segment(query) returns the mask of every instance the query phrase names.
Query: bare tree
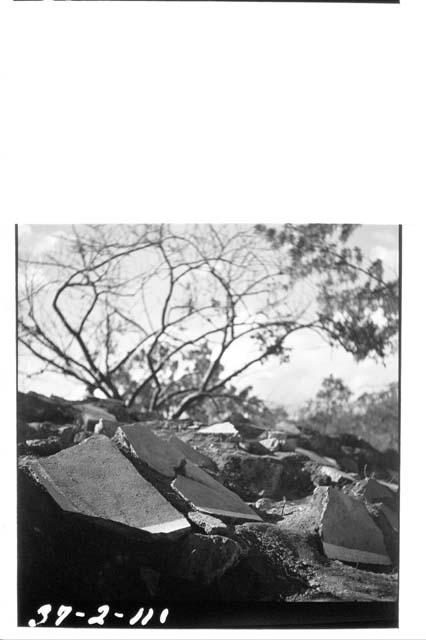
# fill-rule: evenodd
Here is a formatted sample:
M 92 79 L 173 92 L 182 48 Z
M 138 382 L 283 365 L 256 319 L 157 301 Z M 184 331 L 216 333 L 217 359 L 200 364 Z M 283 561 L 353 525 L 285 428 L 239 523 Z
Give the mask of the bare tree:
M 381 262 L 366 263 L 359 249 L 347 246 L 353 227 L 349 225 L 286 225 L 282 228 L 241 225 L 124 225 L 77 225 L 57 239 L 55 250 L 37 258 L 19 252 L 18 308 L 19 345 L 30 358 L 32 376 L 49 370 L 75 379 L 89 391 L 154 410 L 169 412 L 176 418 L 196 403 L 228 397 L 233 391 L 231 383 L 252 366 L 275 356 L 285 362 L 289 359 L 288 337 L 295 332 L 308 329 L 320 332 L 331 344 L 339 344 L 359 358 L 374 354 L 383 358 L 392 344 L 398 325 L 398 281 L 385 282 Z M 42 364 L 42 370 L 34 369 L 34 361 Z

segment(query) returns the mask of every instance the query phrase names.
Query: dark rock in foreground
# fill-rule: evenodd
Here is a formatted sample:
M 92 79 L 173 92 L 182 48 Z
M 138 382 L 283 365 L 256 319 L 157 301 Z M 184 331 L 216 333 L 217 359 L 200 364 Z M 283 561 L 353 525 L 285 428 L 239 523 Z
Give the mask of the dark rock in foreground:
M 169 504 L 154 487 L 141 476 L 111 442 L 106 436 L 93 436 L 82 443 L 48 458 L 27 461 L 26 468 L 29 472 L 44 488 L 64 511 L 77 513 L 84 516 L 100 519 L 106 523 L 116 523 L 149 533 L 175 536 L 189 530 L 190 526 L 186 519 Z
M 291 446 L 277 433 L 236 418 L 237 427 L 199 430 L 188 421 L 148 420 L 114 400 L 73 402 L 31 394 L 20 394 L 19 452 L 31 456 L 21 459 L 18 475 L 19 513 L 19 590 L 22 595 L 21 616 L 34 612 L 42 602 L 54 601 L 59 593 L 63 602 L 83 601 L 96 607 L 102 602 L 164 601 L 175 602 L 219 601 L 223 602 L 346 601 L 394 600 L 397 592 L 397 579 L 391 568 L 398 562 L 398 496 L 388 474 L 389 458 L 353 435 L 332 437 L 293 428 Z M 91 434 L 96 425 L 109 436 Z M 364 478 L 365 470 L 377 472 L 376 478 Z M 350 460 L 357 473 L 346 473 Z

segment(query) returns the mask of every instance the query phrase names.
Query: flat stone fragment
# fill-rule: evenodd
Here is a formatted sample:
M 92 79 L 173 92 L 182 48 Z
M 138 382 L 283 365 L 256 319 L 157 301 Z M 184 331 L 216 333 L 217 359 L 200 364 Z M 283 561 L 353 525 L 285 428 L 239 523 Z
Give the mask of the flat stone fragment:
M 167 502 L 165 498 L 147 481 L 142 477 L 106 436 L 99 435 L 88 438 L 80 444 L 43 459 L 30 461 L 29 466 L 39 481 L 63 510 L 122 524 L 153 534 L 167 534 L 173 537 L 189 530 L 190 526 L 187 520 Z
M 221 435 L 234 436 L 238 434 L 238 431 L 231 422 L 224 422 L 201 428 L 196 432 L 202 434 Z
M 219 516 L 245 520 L 262 521 L 260 517 L 256 514 L 235 494 L 224 487 L 219 483 L 211 478 L 213 482 L 208 485 L 178 474 L 176 479 L 173 481 L 172 486 L 182 497 L 193 505 L 199 511 Z
M 316 490 L 317 495 L 321 496 L 323 507 L 320 530 L 323 544 L 324 553 L 330 558 L 346 562 L 382 565 L 388 565 L 392 564 L 386 549 L 382 532 L 374 522 L 362 501 L 356 499 L 332 487 L 326 487 L 320 492 Z
M 169 478 L 174 478 L 176 474 L 176 470 L 182 467 L 185 461 L 184 455 L 170 443 L 156 436 L 146 424 L 142 423 L 130 424 L 122 425 L 117 429 L 116 436 L 125 438 L 137 456 L 150 467 L 159 473 Z
M 191 479 L 211 487 L 211 488 L 220 490 L 221 489 L 234 495 L 237 495 L 225 487 L 207 472 L 189 460 L 186 460 L 184 468 L 182 474 Z
M 398 514 L 386 504 L 378 504 L 379 511 L 381 511 L 385 517 L 395 533 L 399 531 L 399 527 Z
M 216 468 L 215 463 L 207 456 L 191 446 L 176 436 L 172 435 L 167 441 L 175 448 L 188 460 L 202 467 L 209 468 L 213 470 Z
M 178 577 L 203 585 L 209 584 L 221 576 L 238 562 L 243 554 L 241 546 L 236 541 L 226 537 L 215 535 L 208 536 L 201 534 L 194 533 L 187 536 L 178 552 L 166 560 L 170 573 Z
M 238 448 L 251 454 L 258 455 L 270 455 L 270 451 L 263 446 L 258 440 L 242 440 L 238 442 Z
M 208 514 L 202 513 L 198 511 L 188 511 L 187 517 L 190 521 L 203 530 L 206 534 L 211 535 L 221 535 L 226 534 L 229 530 L 228 526 L 220 520 Z

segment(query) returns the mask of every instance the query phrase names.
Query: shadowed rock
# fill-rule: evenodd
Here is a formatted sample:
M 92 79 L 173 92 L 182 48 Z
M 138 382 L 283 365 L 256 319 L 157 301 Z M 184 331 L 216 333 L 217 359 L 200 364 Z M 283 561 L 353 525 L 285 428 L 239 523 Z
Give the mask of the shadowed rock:
M 220 535 L 226 535 L 229 531 L 229 527 L 219 519 L 198 511 L 188 511 L 187 517 L 191 523 L 200 529 L 205 533 L 209 535 L 215 534 Z
M 64 400 L 60 399 L 52 399 L 33 392 L 26 393 L 18 392 L 17 408 L 19 418 L 27 422 L 51 422 L 59 425 L 73 422 L 75 418 L 79 415 L 79 411 Z
M 222 517 L 240 520 L 246 520 L 261 521 L 261 518 L 256 514 L 234 493 L 228 490 L 219 483 L 210 478 L 208 484 L 204 484 L 199 481 L 180 475 L 175 479 L 171 485 L 177 492 L 197 510 Z
M 192 581 L 196 581 L 202 584 L 208 584 L 216 580 L 237 563 L 242 555 L 242 549 L 236 541 L 219 535 L 206 536 L 201 534 L 191 534 L 186 538 L 169 564 L 168 569 L 171 574 Z
M 304 468 L 306 458 L 296 453 L 288 452 L 278 452 L 273 455 L 263 456 L 251 455 L 242 451 L 225 452 L 218 461 L 218 466 L 225 485 L 237 493 L 246 501 L 254 501 L 261 497 L 267 497 L 280 500 L 284 496 L 290 499 L 300 498 L 312 492 L 314 488 L 309 471 Z
M 383 535 L 370 516 L 362 502 L 353 498 L 334 488 L 328 487 L 324 492 L 322 501 L 323 507 L 320 530 L 325 554 L 330 558 L 348 562 L 378 565 L 390 565 L 391 561 L 386 551 Z

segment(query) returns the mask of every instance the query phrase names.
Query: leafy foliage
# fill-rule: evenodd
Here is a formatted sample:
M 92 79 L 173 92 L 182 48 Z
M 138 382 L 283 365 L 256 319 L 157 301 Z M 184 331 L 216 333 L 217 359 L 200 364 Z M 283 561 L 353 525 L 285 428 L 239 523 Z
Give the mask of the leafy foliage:
M 54 372 L 77 380 L 88 392 L 124 400 L 130 407 L 135 405 L 177 417 L 188 411 L 203 417 L 239 404 L 246 411 L 265 411 L 248 387 L 242 390 L 239 381 L 246 370 L 274 358 L 285 364 L 291 360 L 291 336 L 298 331 L 313 330 L 321 333 L 330 344 L 340 345 L 359 359 L 374 356 L 383 359 L 394 348 L 398 322 L 398 282 L 385 281 L 381 261 L 367 262 L 359 249 L 348 244 L 355 225 L 286 225 L 279 227 L 239 225 L 79 225 L 58 237 L 54 249 L 39 257 L 19 251 L 18 318 L 20 356 L 28 376 Z
M 321 387 L 313 400 L 307 403 L 300 412 L 299 418 L 300 422 L 327 434 L 352 433 L 362 437 L 378 449 L 383 450 L 389 448 L 398 449 L 398 388 L 397 383 L 392 383 L 379 391 L 364 393 L 355 399 L 352 391 L 341 380 L 331 375 L 323 380 Z

